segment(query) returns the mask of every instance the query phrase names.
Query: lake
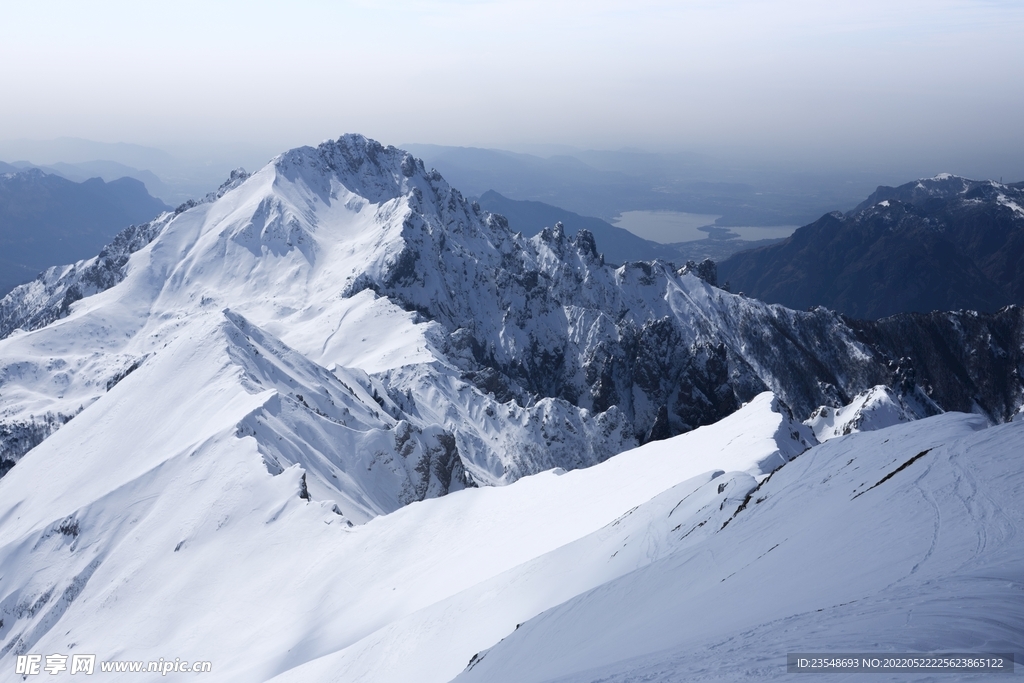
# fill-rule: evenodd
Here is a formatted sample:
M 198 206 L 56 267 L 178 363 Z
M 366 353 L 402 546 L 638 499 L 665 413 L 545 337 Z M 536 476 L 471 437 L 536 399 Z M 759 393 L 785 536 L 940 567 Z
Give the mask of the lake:
M 672 211 L 629 211 L 621 214 L 613 220 L 613 224 L 643 238 L 665 244 L 706 239 L 712 233 L 716 233 L 716 237 L 722 239 L 738 238 L 746 240 L 779 239 L 787 237 L 799 226 L 746 226 L 723 228 L 715 227 L 714 222 L 721 216 L 710 214 L 701 214 Z

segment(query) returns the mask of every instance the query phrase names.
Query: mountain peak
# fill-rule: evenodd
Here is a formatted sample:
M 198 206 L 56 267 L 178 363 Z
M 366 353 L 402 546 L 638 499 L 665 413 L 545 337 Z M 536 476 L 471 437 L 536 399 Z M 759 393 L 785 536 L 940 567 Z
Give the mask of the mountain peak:
M 316 147 L 299 147 L 279 155 L 271 163 L 286 179 L 295 180 L 300 178 L 312 187 L 321 183 L 323 179 L 334 175 L 343 186 L 371 202 L 378 204 L 408 194 L 413 176 L 422 176 L 425 180 L 440 181 L 440 175 L 435 172 L 428 173 L 422 161 L 405 151 L 392 146 L 385 146 L 376 141 L 359 134 L 346 134 L 335 140 L 326 140 Z

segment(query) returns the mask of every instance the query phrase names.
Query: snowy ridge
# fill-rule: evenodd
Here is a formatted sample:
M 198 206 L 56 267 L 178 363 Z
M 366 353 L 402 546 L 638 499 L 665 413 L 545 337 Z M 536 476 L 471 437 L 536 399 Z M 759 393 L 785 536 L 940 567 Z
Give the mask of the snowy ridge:
M 358 372 L 338 370 L 331 374 L 229 311 L 224 331 L 230 337 L 229 355 L 243 370 L 241 385 L 251 394 L 271 390 L 276 394 L 239 423 L 236 435 L 254 437 L 269 472 L 276 475 L 297 465 L 304 474 L 305 494 L 316 500 L 339 499 L 348 517 L 360 522 L 425 497 L 435 497 L 464 487 L 465 477 L 452 434 L 437 427 L 421 429 L 392 417 L 374 403 L 372 383 Z
M 34 330 L 69 314 L 72 303 L 83 298 L 108 289 L 124 279 L 124 269 L 131 254 L 150 243 L 175 216 L 202 203 L 213 202 L 242 183 L 249 175 L 242 169 L 236 169 L 217 191 L 209 194 L 202 201 L 188 201 L 173 212 L 167 212 L 147 223 L 126 228 L 94 258 L 84 260 L 72 265 L 51 267 L 39 275 L 37 279 L 16 288 L 0 301 L 0 340 L 18 330 Z
M 212 311 L 229 308 L 271 336 L 283 335 L 282 342 L 339 376 L 354 373 L 362 378 L 373 403 L 402 434 L 429 433 L 435 444 L 427 449 L 447 464 L 429 465 L 413 457 L 404 435 L 374 454 L 381 461 L 400 453 L 419 480 L 396 482 L 387 509 L 464 485 L 463 460 L 470 464 L 479 482 L 511 481 L 525 473 L 557 465 L 588 466 L 635 442 L 623 433 L 614 409 L 596 417 L 562 401 L 530 399 L 506 405 L 473 390 L 435 345 L 447 342 L 434 324 L 370 292 L 352 287 L 353 281 L 375 275 L 386 280 L 395 267 L 393 256 L 402 252 L 411 213 L 408 205 L 439 181 L 405 155 L 352 135 L 316 150 L 306 148 L 283 155 L 250 179 L 239 175 L 216 197 L 163 218 L 152 241 L 131 253 L 131 260 L 116 272 L 122 282 L 83 300 L 70 311 L 42 308 L 56 320 L 53 325 L 4 339 L 0 367 L 5 387 L 0 413 L 6 426 L 0 446 L 8 467 L 52 429 L 33 440 L 20 437 L 21 432 L 61 423 L 91 404 L 128 372 L 180 335 L 192 335 L 192 326 Z M 408 383 L 398 390 L 366 375 L 391 372 Z M 375 205 L 348 189 L 341 180 L 383 202 Z M 566 423 L 577 436 L 559 446 Z M 372 162 L 391 161 L 395 171 L 392 175 Z M 457 426 L 461 446 L 445 437 Z M 466 419 L 470 413 L 495 419 Z M 74 272 L 64 278 L 77 284 Z
M 879 201 L 883 198 L 893 199 L 910 204 L 919 204 L 931 199 L 952 199 L 960 197 L 975 198 L 980 195 L 994 192 L 1016 195 L 1020 192 L 1018 188 L 991 180 L 974 180 L 947 173 L 942 173 L 930 178 L 924 178 L 895 188 L 882 186 L 855 210 L 859 210 Z M 871 200 L 877 197 L 876 201 Z
M 41 273 L 36 279 L 14 289 L 0 301 L 0 338 L 9 336 L 19 330 L 32 330 L 37 329 L 67 315 L 72 304 L 83 298 L 108 289 L 123 279 L 125 266 L 130 255 L 152 241 L 174 216 L 169 212 L 146 224 L 126 228 L 97 257 L 66 266 L 54 266 Z
M 561 533 L 577 524 L 571 518 L 583 511 L 594 511 L 625 494 L 627 500 L 645 499 L 604 526 L 394 622 L 350 646 L 271 679 L 278 682 L 310 680 L 339 681 L 445 681 L 459 670 L 476 643 L 495 641 L 544 608 L 636 570 L 681 549 L 698 544 L 721 529 L 749 502 L 750 493 L 782 466 L 806 450 L 813 439 L 770 394 L 764 394 L 724 421 L 669 440 L 647 444 L 593 467 L 568 473 L 558 470 L 526 478 L 502 492 L 480 491 L 473 494 L 495 501 L 533 489 L 528 510 L 518 508 L 508 520 L 518 526 L 538 517 L 545 519 L 546 533 Z M 457 505 L 464 501 L 458 497 L 435 503 L 436 507 Z M 476 511 L 487 518 L 504 517 L 488 507 Z M 545 496 L 533 498 L 538 487 L 545 487 Z M 701 471 L 700 475 L 673 483 Z
M 155 650 L 172 648 L 178 657 L 217 659 L 216 680 L 264 680 L 303 664 L 332 667 L 345 680 L 398 680 L 419 668 L 418 681 L 447 680 L 459 672 L 470 656 L 530 617 L 612 577 L 635 570 L 688 539 L 664 536 L 656 553 L 645 538 L 646 516 L 631 510 L 656 497 L 658 510 L 699 527 L 690 540 L 718 529 L 769 469 L 801 452 L 809 432 L 782 414 L 767 393 L 724 422 L 667 441 L 652 443 L 587 470 L 542 472 L 507 487 L 472 489 L 409 506 L 350 528 L 331 502 L 303 499 L 302 468 L 291 466 L 275 477 L 268 473 L 261 433 L 242 436 L 221 424 L 247 423 L 286 399 L 270 382 L 291 386 L 286 358 L 265 358 L 267 346 L 246 339 L 244 322 L 212 318 L 206 322 L 211 337 L 176 341 L 43 444 L 0 482 L 0 619 L 0 665 L 16 654 L 40 649 L 115 652 L 138 658 L 159 657 Z M 174 393 L 150 395 L 140 403 L 130 385 L 172 381 L 178 371 L 194 377 L 194 401 L 183 401 Z M 148 420 L 165 413 L 164 428 L 119 434 L 97 430 L 96 425 L 123 420 L 128 411 Z M 616 558 L 611 564 L 551 585 L 549 574 L 605 551 Z M 397 658 L 373 645 L 389 632 L 420 645 Z M 98 478 L 108 454 L 127 438 L 135 456 Z M 96 435 L 68 463 L 63 453 L 83 434 Z M 452 626 L 417 635 L 420 624 L 439 617 Z M 223 334 L 237 341 L 227 354 L 212 341 Z M 500 596 L 487 588 L 513 580 L 519 587 Z M 210 415 L 208 397 L 215 396 L 221 409 Z M 170 421 L 192 425 L 188 432 L 168 426 Z M 309 405 L 333 406 L 304 395 Z M 354 499 L 337 503 L 343 509 L 360 503 Z

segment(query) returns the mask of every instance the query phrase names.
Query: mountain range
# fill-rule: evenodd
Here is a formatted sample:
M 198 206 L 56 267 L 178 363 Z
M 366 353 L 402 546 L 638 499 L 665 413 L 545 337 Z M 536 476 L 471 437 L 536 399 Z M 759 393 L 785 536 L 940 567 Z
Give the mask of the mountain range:
M 823 307 L 799 312 L 718 289 L 712 265 L 643 261 L 606 264 L 592 233 L 554 225 L 529 238 L 460 193 L 408 152 L 350 135 L 284 153 L 252 175 L 238 170 L 214 193 L 125 230 L 94 257 L 47 270 L 0 301 L 0 666 L 33 652 L 94 652 L 109 660 L 212 659 L 217 680 L 448 681 L 461 673 L 468 680 L 592 680 L 594 666 L 613 680 L 688 674 L 677 658 L 743 641 L 759 644 L 734 665 L 756 679 L 766 653 L 799 642 L 848 646 L 880 633 L 895 647 L 988 647 L 1012 652 L 1024 630 L 1020 612 L 1001 608 L 1019 593 L 1021 479 L 1016 456 L 1024 440 L 1024 312 L 904 314 L 877 321 L 853 321 Z M 973 602 L 952 626 L 935 586 L 953 585 Z M 816 609 L 843 625 L 823 635 Z M 709 621 L 678 616 L 715 612 Z
M 324 368 L 355 367 L 369 375 L 362 383 L 388 415 L 421 428 L 439 427 L 454 441 L 441 460 L 409 473 L 409 491 L 448 490 L 465 466 L 469 482 L 498 484 L 554 466 L 570 468 L 592 464 L 631 446 L 711 424 L 769 388 L 801 417 L 822 405 L 840 406 L 875 384 L 895 387 L 925 415 L 945 410 L 980 411 L 996 423 L 1009 419 L 1024 400 L 1020 375 L 1022 312 L 1016 306 L 989 316 L 956 313 L 855 323 L 823 308 L 801 313 L 722 291 L 685 268 L 658 261 L 606 265 L 588 230 L 570 237 L 558 225 L 529 238 L 512 233 L 505 219 L 470 202 L 412 156 L 358 137 L 287 153 L 251 178 L 240 172 L 208 199 L 126 231 L 96 258 L 49 271 L 0 301 L 0 328 L 19 370 L 0 402 L 0 457 L 10 462 L 96 399 L 119 374 L 153 356 L 156 341 L 137 334 L 169 314 L 187 321 L 243 319 Z M 93 303 L 113 301 L 101 309 L 131 307 L 131 333 L 103 325 L 99 338 L 73 333 L 82 345 L 106 347 L 102 360 L 76 349 L 55 367 L 50 338 L 84 325 L 93 330 Z M 166 254 L 166 265 L 133 270 L 134 252 Z M 348 338 L 348 326 L 369 316 L 391 321 L 381 326 L 361 323 L 357 341 Z M 387 359 L 378 356 L 397 339 L 404 341 Z M 459 417 L 481 412 L 494 417 L 484 422 Z M 441 467 L 443 481 L 433 486 L 431 467 Z M 181 230 L 197 237 L 172 243 Z M 566 428 L 544 429 L 552 420 Z M 54 372 L 69 380 L 54 383 Z
M 878 318 L 897 313 L 969 309 L 991 313 L 1006 305 L 1024 303 L 1024 183 L 1006 185 L 992 181 L 974 181 L 946 174 L 893 187 L 879 187 L 867 200 L 847 214 L 831 213 L 800 229 L 783 242 L 732 256 L 718 264 L 722 279 L 729 281 L 734 289 L 767 301 L 800 309 L 821 305 L 856 318 Z
M 45 173 L 59 176 L 77 183 L 83 182 L 92 178 L 100 178 L 109 183 L 124 177 L 133 178 L 143 183 L 148 193 L 162 201 L 168 201 L 173 193 L 158 176 L 151 171 L 137 169 L 117 162 L 105 160 L 94 161 L 74 163 L 58 162 L 52 164 L 40 165 L 22 161 L 11 164 L 0 162 L 0 173 L 13 173 L 35 168 Z

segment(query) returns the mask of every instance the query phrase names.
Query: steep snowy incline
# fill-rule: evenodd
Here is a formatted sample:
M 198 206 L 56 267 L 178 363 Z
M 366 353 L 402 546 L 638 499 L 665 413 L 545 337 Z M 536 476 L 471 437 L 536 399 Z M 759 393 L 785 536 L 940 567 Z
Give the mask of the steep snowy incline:
M 875 431 L 838 438 L 812 449 L 771 476 L 723 530 L 567 602 L 526 623 L 481 656 L 455 681 L 496 683 L 674 681 L 785 680 L 786 652 L 1021 652 L 1024 642 L 1024 612 L 1021 608 L 1024 514 L 1019 505 L 1024 489 L 1020 455 L 1024 450 L 1024 424 L 1014 423 L 988 428 L 980 417 L 951 413 Z M 899 680 L 934 680 L 934 674 L 900 675 Z M 987 680 L 987 675 L 956 675 L 957 680 Z
M 147 223 L 129 226 L 116 235 L 112 242 L 104 247 L 96 257 L 65 266 L 50 267 L 32 281 L 14 289 L 12 293 L 0 300 L 0 339 L 7 337 L 16 329 L 34 330 L 69 314 L 71 305 L 83 298 L 110 288 L 123 280 L 128 260 L 132 254 L 146 246 L 161 233 L 166 225 L 179 214 L 202 203 L 212 203 L 245 181 L 249 175 L 242 169 L 236 169 L 222 185 L 199 202 L 190 200 L 171 212 L 164 213 Z
M 771 409 L 778 404 L 766 394 L 727 420 L 668 441 L 651 444 L 583 471 L 542 473 L 506 487 L 471 489 L 408 506 L 359 526 L 349 527 L 335 506 L 352 515 L 370 504 L 355 498 L 333 501 L 307 500 L 302 469 L 279 461 L 285 471 L 276 477 L 266 471 L 277 437 L 307 436 L 318 417 L 325 431 L 334 424 L 315 410 L 342 411 L 336 384 L 326 382 L 317 396 L 287 397 L 284 388 L 309 379 L 301 360 L 275 354 L 273 342 L 258 338 L 241 318 L 233 315 L 204 319 L 205 336 L 181 337 L 45 442 L 0 482 L 0 667 L 9 671 L 15 655 L 27 652 L 96 652 L 100 657 L 145 660 L 168 656 L 215 661 L 214 680 L 259 681 L 352 646 L 417 612 L 455 596 L 596 531 L 675 485 L 696 489 L 717 471 L 730 470 L 749 488 L 767 471 L 802 451 L 805 428 Z M 533 586 L 531 601 L 521 606 L 502 604 L 490 626 L 464 638 L 476 612 L 470 609 L 459 639 L 438 651 L 446 672 L 455 675 L 473 653 L 527 618 L 591 586 L 604 575 L 615 576 L 655 557 L 632 554 L 632 562 L 569 581 L 550 594 Z M 703 497 L 738 505 L 737 493 L 718 496 L 717 482 Z M 155 382 L 166 389 L 139 396 L 131 385 Z M 264 433 L 257 424 L 272 417 L 281 423 Z M 103 430 L 105 424 L 126 424 L 124 431 Z M 210 413 L 211 397 L 222 408 Z

